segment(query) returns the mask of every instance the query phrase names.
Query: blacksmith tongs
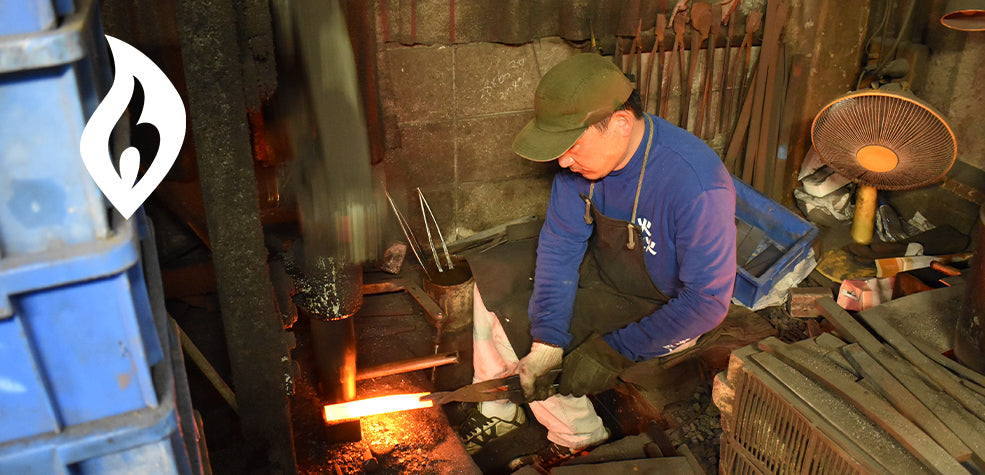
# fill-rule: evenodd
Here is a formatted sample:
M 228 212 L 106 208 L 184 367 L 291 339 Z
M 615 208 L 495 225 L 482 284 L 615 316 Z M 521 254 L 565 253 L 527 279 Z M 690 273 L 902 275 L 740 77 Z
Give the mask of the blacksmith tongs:
M 476 383 L 464 386 L 453 391 L 435 392 L 421 397 L 420 401 L 431 400 L 437 406 L 456 401 L 465 402 L 480 402 L 506 399 L 517 404 L 523 404 L 527 402 L 520 384 L 519 374 Z M 549 394 L 556 394 L 559 383 L 557 379 L 562 369 L 558 368 L 550 371 L 537 379 L 537 386 L 550 385 Z

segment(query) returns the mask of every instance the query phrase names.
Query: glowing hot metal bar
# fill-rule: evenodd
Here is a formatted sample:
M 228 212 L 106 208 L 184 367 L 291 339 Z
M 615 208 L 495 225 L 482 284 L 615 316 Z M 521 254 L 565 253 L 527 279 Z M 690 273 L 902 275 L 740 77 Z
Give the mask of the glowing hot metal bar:
M 392 395 L 352 401 L 324 406 L 324 418 L 326 423 L 391 412 L 432 407 L 434 402 L 429 400 L 420 401 L 421 397 L 430 394 L 428 391 L 421 393 Z

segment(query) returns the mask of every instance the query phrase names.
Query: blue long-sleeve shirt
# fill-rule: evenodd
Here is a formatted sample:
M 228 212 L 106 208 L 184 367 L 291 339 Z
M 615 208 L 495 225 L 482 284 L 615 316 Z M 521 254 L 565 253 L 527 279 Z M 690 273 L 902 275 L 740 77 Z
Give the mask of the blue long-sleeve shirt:
M 645 263 L 654 284 L 671 299 L 667 304 L 641 320 L 603 336 L 612 347 L 631 360 L 640 361 L 665 354 L 678 343 L 711 330 L 723 320 L 730 304 L 736 271 L 735 193 L 731 177 L 714 151 L 698 138 L 658 117 L 651 116 L 654 127 L 653 141 L 646 167 L 635 223 L 643 230 Z M 532 337 L 565 348 L 572 340 L 569 329 L 579 277 L 578 270 L 594 227 L 584 222 L 585 205 L 580 195 L 588 195 L 591 181 L 564 168 L 554 178 L 552 192 L 538 246 L 534 290 L 529 306 Z M 626 166 L 609 174 L 596 183 L 592 201 L 603 215 L 630 221 L 645 148 L 646 129 L 643 142 Z

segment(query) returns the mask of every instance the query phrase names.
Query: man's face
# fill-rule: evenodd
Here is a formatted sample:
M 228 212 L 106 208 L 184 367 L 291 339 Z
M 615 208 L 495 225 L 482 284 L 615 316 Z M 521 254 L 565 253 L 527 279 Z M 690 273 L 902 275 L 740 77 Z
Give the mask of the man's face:
M 611 120 L 605 132 L 601 132 L 595 127 L 589 127 L 575 143 L 564 153 L 558 159 L 558 164 L 564 168 L 568 168 L 573 172 L 577 173 L 590 180 L 597 180 L 607 176 L 611 171 L 621 169 L 628 161 L 626 154 L 629 141 L 628 137 L 621 133 L 618 124 Z

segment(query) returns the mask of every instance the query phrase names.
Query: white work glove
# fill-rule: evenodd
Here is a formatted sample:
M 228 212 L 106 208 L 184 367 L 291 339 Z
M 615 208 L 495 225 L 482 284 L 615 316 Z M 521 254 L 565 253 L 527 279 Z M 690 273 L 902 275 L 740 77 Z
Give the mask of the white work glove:
M 551 384 L 537 385 L 537 379 L 551 370 L 561 366 L 563 354 L 562 348 L 539 342 L 534 342 L 528 355 L 520 360 L 517 367 L 517 372 L 520 378 L 520 383 L 527 401 L 535 401 L 545 399 L 551 395 Z

